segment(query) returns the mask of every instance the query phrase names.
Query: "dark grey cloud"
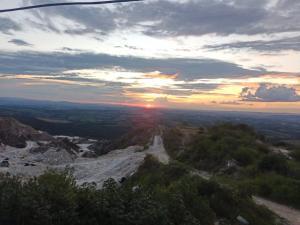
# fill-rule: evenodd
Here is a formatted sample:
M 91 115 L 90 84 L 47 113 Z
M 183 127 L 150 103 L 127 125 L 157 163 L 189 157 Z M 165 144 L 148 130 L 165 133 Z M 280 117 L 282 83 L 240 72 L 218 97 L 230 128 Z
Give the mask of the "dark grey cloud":
M 19 39 L 12 39 L 8 42 L 11 43 L 12 43 L 18 46 L 31 46 L 33 45 L 23 40 Z
M 270 10 L 268 19 L 266 22 L 269 27 L 270 30 L 274 29 L 275 30 L 279 28 L 280 28 L 281 32 L 286 31 L 299 31 L 300 26 L 299 22 L 300 18 L 300 1 L 296 0 L 279 0 L 275 6 Z
M 288 87 L 284 85 L 274 85 L 262 84 L 254 91 L 247 87 L 244 88 L 241 93 L 240 96 L 243 101 L 265 102 L 296 102 L 300 101 L 300 96 L 297 92 L 295 88 L 291 87 Z
M 21 30 L 20 24 L 19 26 L 16 22 L 15 22 L 12 20 L 8 18 L 0 17 L 0 33 L 10 34 L 12 30 L 13 31 L 17 31 Z
M 281 0 L 271 8 L 267 6 L 272 0 L 253 0 L 249 1 L 243 0 L 189 0 L 185 1 L 163 0 L 154 0 L 135 3 L 117 5 L 113 8 L 103 7 L 65 7 L 36 10 L 34 13 L 40 22 L 35 24 L 46 23 L 49 29 L 58 32 L 65 32 L 71 34 L 78 34 L 95 33 L 104 35 L 116 30 L 137 27 L 141 28 L 146 35 L 169 36 L 201 35 L 214 33 L 218 35 L 241 34 L 245 34 L 274 33 L 292 31 L 300 31 L 300 6 L 299 1 L 291 0 Z M 79 24 L 78 28 L 68 27 L 62 30 L 55 22 L 55 18 L 63 17 Z M 41 0 L 35 1 L 31 0 L 25 0 L 24 4 L 44 2 Z
M 197 1 L 191 0 L 183 2 L 177 1 L 160 0 L 160 1 L 145 2 L 141 4 L 128 5 L 125 10 L 121 10 L 122 13 L 121 18 L 126 18 L 126 26 L 134 26 L 142 22 L 153 22 L 152 25 L 143 26 L 146 34 L 153 35 L 172 36 L 201 35 L 214 33 L 218 35 L 241 34 L 248 34 L 271 33 L 293 31 L 300 31 L 300 26 L 299 22 L 300 18 L 300 6 L 299 1 L 287 0 L 281 0 L 278 4 L 271 8 L 266 8 L 270 0 L 254 0 L 250 1 L 242 0 L 199 0 Z
M 189 80 L 204 78 L 229 78 L 240 77 L 244 75 L 259 75 L 267 72 L 263 70 L 253 70 L 245 69 L 233 63 L 210 59 L 196 59 L 174 58 L 161 59 L 149 58 L 150 59 L 126 56 L 115 56 L 103 54 L 83 53 L 72 54 L 56 52 L 51 53 L 26 52 L 22 51 L 13 53 L 9 52 L 0 52 L 0 73 L 5 74 L 43 74 L 47 75 L 52 74 L 58 74 L 66 70 L 89 69 L 101 69 L 106 68 L 119 67 L 129 71 L 143 72 L 146 73 L 155 71 L 159 71 L 163 74 L 178 74 L 178 79 Z
M 144 22 L 153 21 L 154 25 L 149 25 L 145 27 L 145 33 L 151 35 L 183 36 L 188 35 L 200 35 L 214 33 L 221 35 L 227 35 L 233 33 L 239 33 L 243 34 L 249 32 L 249 27 L 253 28 L 252 32 L 254 32 L 254 28 L 259 21 L 263 20 L 266 15 L 266 11 L 262 6 L 263 0 L 259 3 L 250 5 L 244 1 L 233 3 L 234 1 L 229 4 L 229 1 L 206 0 L 181 2 L 177 1 L 172 1 L 163 0 L 159 1 L 154 1 L 150 3 L 138 4 L 129 7 L 129 11 L 125 12 L 124 17 L 127 16 L 128 24 L 139 22 Z
M 204 47 L 213 50 L 235 49 L 241 49 L 245 48 L 260 51 L 265 51 L 269 52 L 276 51 L 291 50 L 300 51 L 300 36 L 296 37 L 288 38 L 278 40 L 266 41 L 257 41 L 237 42 L 232 43 L 217 45 L 207 45 Z
M 105 7 L 87 7 L 73 6 L 71 7 L 56 7 L 38 10 L 35 10 L 33 13 L 39 21 L 39 23 L 36 21 L 32 22 L 39 28 L 41 24 L 46 23 L 48 29 L 58 33 L 62 32 L 73 35 L 81 35 L 91 33 L 96 33 L 102 35 L 104 35 L 109 32 L 113 31 L 117 29 L 117 23 L 115 20 L 119 18 L 112 10 Z M 68 27 L 67 25 L 63 30 L 57 23 L 58 17 L 62 17 L 66 19 L 70 20 L 76 23 L 77 25 L 76 27 L 72 26 Z M 24 0 L 24 5 L 39 4 L 44 3 L 44 0 Z M 58 1 L 51 0 L 47 2 L 56 2 Z

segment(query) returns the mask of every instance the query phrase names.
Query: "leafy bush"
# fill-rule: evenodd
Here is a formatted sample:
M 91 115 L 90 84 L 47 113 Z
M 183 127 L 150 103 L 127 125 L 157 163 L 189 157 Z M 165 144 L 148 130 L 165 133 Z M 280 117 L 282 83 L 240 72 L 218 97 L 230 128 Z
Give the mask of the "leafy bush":
M 7 225 L 14 224 L 18 224 L 20 223 L 20 219 L 18 215 L 20 215 L 22 207 L 21 205 L 22 193 L 22 187 L 21 180 L 15 177 L 11 177 L 7 175 L 1 175 L 0 173 L 0 224 Z
M 238 124 L 228 124 L 226 123 L 210 127 L 206 133 L 201 133 L 197 135 L 192 143 L 178 158 L 179 160 L 192 165 L 197 168 L 200 169 L 212 171 L 217 171 L 226 165 L 227 161 L 233 159 L 237 160 L 240 166 L 244 167 L 255 163 L 259 157 L 269 152 L 266 146 L 257 141 L 260 137 L 252 128 L 246 125 Z
M 22 218 L 26 224 L 38 225 L 40 224 L 49 225 L 54 224 L 58 225 L 73 224 L 77 221 L 73 218 L 77 217 L 75 211 L 77 206 L 76 197 L 76 190 L 75 181 L 73 177 L 67 172 L 62 174 L 58 174 L 53 171 L 49 171 L 49 172 L 35 179 L 31 179 L 24 185 L 22 190 L 23 194 L 22 203 L 21 202 L 22 208 L 27 210 L 22 210 Z
M 241 166 L 247 166 L 253 163 L 254 162 L 257 155 L 251 148 L 241 147 L 238 149 L 233 154 L 233 158 L 238 161 Z
M 182 144 L 182 137 L 183 135 L 181 131 L 177 128 L 172 128 L 165 130 L 163 134 L 164 144 L 164 145 L 168 153 L 172 158 L 176 158 L 177 157 L 180 150 L 180 148 Z
M 291 156 L 293 158 L 297 161 L 300 162 L 300 149 L 296 149 L 292 151 Z
M 271 154 L 264 156 L 259 163 L 258 166 L 259 169 L 264 172 L 267 171 L 273 171 L 284 175 L 288 173 L 288 164 L 286 159 L 284 156 L 277 154 Z
M 209 171 L 218 175 L 225 183 L 234 188 L 238 188 L 244 197 L 256 194 L 269 198 L 273 200 L 299 208 L 300 204 L 299 189 L 300 175 L 299 152 L 295 146 L 292 148 L 289 146 L 291 152 L 292 160 L 283 155 L 274 153 L 267 143 L 263 142 L 264 138 L 259 135 L 251 128 L 245 125 L 223 124 L 207 128 L 207 132 L 203 133 L 197 135 L 192 143 L 178 158 L 182 162 L 191 165 L 197 169 Z M 224 169 L 232 159 L 236 160 L 239 166 L 233 168 L 234 176 L 227 173 L 223 173 Z M 220 207 L 217 203 L 215 210 L 226 213 L 226 207 L 222 208 L 225 203 L 221 203 Z
M 274 174 L 267 174 L 259 176 L 255 179 L 256 180 L 251 181 L 253 185 L 256 189 L 257 194 L 261 195 L 262 196 L 273 200 L 278 202 L 292 206 L 296 208 L 300 208 L 300 181 L 273 173 Z

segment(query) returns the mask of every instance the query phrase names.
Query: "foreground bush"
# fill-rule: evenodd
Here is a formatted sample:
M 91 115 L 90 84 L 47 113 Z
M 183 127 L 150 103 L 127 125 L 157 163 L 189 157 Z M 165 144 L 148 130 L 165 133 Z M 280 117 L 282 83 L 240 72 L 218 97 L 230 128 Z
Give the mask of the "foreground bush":
M 237 215 L 243 215 L 251 224 L 264 225 L 274 225 L 274 219 L 271 213 L 255 205 L 248 196 L 243 196 L 236 191 L 223 187 L 212 181 L 206 181 L 196 176 L 190 176 L 186 167 L 179 163 L 172 163 L 168 166 L 159 164 L 155 159 L 149 156 L 136 175 L 130 179 L 122 186 L 111 179 L 106 181 L 101 190 L 96 190 L 95 186 L 88 184 L 76 187 L 74 179 L 68 172 L 60 173 L 50 171 L 37 178 L 24 182 L 17 178 L 5 175 L 0 177 L 0 225 L 7 225 L 135 225 L 213 225 L 217 220 L 221 219 L 235 224 Z

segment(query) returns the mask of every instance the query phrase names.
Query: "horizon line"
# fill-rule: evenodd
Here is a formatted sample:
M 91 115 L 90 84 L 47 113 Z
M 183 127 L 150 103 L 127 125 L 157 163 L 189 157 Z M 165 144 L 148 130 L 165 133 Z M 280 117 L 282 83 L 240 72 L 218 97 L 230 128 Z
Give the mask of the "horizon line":
M 21 101 L 36 101 L 42 103 L 48 103 L 46 102 L 55 103 L 76 104 L 84 106 L 117 106 L 122 107 L 120 106 L 131 108 L 140 108 L 150 110 L 175 110 L 184 111 L 213 112 L 246 113 L 259 113 L 263 114 L 294 115 L 300 116 L 300 113 L 292 112 L 277 112 L 253 110 L 246 110 L 216 109 L 200 108 L 202 109 L 191 108 L 187 109 L 187 108 L 168 107 L 158 106 L 153 105 L 151 108 L 147 107 L 147 105 L 152 103 L 147 102 L 143 103 L 136 103 L 104 102 L 87 102 L 73 101 L 65 100 L 59 101 L 59 100 L 37 99 L 32 98 L 12 97 L 6 97 L 0 96 L 0 106 L 7 106 L 12 105 L 15 103 L 10 103 L 3 105 L 1 105 L 1 100 L 8 99 L 13 99 Z

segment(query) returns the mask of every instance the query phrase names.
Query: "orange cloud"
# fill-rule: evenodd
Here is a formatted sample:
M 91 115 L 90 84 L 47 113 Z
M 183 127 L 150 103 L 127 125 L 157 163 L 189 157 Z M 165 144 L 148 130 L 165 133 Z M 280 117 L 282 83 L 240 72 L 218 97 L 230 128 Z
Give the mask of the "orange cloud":
M 171 79 L 173 80 L 177 78 L 178 76 L 178 74 L 165 74 L 158 72 L 160 71 L 156 71 L 151 73 L 146 74 L 143 76 L 144 78 L 157 79 Z

